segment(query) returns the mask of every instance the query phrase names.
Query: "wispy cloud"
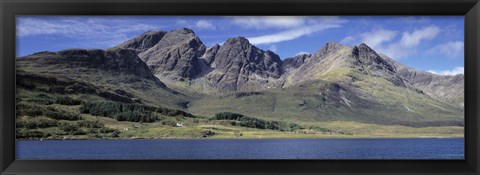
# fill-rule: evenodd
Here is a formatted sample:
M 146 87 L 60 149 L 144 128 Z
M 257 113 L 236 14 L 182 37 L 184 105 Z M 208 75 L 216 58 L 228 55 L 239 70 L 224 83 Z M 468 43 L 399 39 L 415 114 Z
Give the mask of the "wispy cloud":
M 430 40 L 436 37 L 440 31 L 439 27 L 435 26 L 429 26 L 414 31 L 412 32 L 404 32 L 400 41 L 400 46 L 406 48 L 411 48 L 419 45 L 421 41 L 426 40 Z
M 211 21 L 205 20 L 198 20 L 195 25 L 197 27 L 195 28 L 201 29 L 212 30 L 216 29 L 216 27 Z
M 304 26 L 305 25 L 307 21 L 306 22 L 307 17 L 295 16 L 265 16 L 261 17 L 255 16 L 246 16 L 244 17 L 230 17 L 233 18 L 232 23 L 237 25 L 238 26 L 243 28 L 254 29 L 262 29 L 281 28 L 285 29 L 286 28 L 291 28 L 295 27 Z
M 92 47 L 109 47 L 129 39 L 129 33 L 137 33 L 160 28 L 157 26 L 139 23 L 137 24 L 131 24 L 125 23 L 125 21 L 121 19 L 113 19 L 97 17 L 86 18 L 72 17 L 53 17 L 49 18 L 37 17 L 21 17 L 17 19 L 17 36 L 21 37 L 34 36 L 49 36 L 70 38 L 83 40 L 91 43 Z M 98 41 L 96 42 L 91 42 L 92 41 Z
M 429 26 L 411 31 L 404 31 L 401 38 L 399 42 L 392 43 L 387 46 L 380 47 L 380 52 L 394 58 L 399 59 L 409 56 L 417 52 L 417 48 L 422 42 L 434 39 L 440 32 L 440 28 L 436 26 Z
M 411 55 L 417 52 L 417 48 L 422 42 L 431 40 L 438 36 L 441 31 L 439 27 L 431 25 L 433 26 L 426 26 L 412 30 L 408 31 L 403 31 L 399 38 L 397 37 L 400 32 L 395 30 L 391 30 L 382 28 L 375 28 L 368 32 L 361 33 L 356 37 L 350 35 L 342 39 L 341 43 L 346 44 L 358 44 L 362 42 L 365 43 L 373 48 L 377 51 L 391 57 L 396 59 L 400 59 Z
M 430 54 L 437 54 L 439 53 L 443 55 L 447 58 L 452 59 L 463 58 L 464 54 L 464 43 L 461 41 L 453 41 L 442 44 L 440 44 L 434 47 L 427 52 Z
M 451 75 L 464 74 L 464 67 L 456 67 L 450 70 L 445 70 L 439 71 L 429 70 L 428 72 L 439 75 Z
M 346 21 L 336 17 L 325 17 L 323 18 L 317 18 L 319 19 L 314 21 L 308 20 L 304 24 L 276 33 L 259 36 L 251 37 L 247 37 L 251 43 L 259 45 L 264 44 L 271 44 L 286 41 L 293 40 L 303 36 L 315 33 L 324 30 L 334 28 L 338 28 L 342 26 L 340 25 Z M 278 25 L 282 22 L 277 22 L 278 26 L 283 26 L 281 27 L 289 26 L 293 26 L 293 24 Z

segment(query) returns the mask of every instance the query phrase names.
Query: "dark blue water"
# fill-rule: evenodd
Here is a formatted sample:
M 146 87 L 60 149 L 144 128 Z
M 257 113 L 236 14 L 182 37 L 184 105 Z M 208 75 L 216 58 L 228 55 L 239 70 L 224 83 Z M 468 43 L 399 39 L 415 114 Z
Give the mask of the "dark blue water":
M 73 140 L 67 141 L 63 140 L 53 141 L 17 141 L 17 159 L 464 159 L 464 138 L 443 138 L 439 139 L 425 138 L 418 139 L 241 139 L 233 140 L 225 139 L 203 140 Z

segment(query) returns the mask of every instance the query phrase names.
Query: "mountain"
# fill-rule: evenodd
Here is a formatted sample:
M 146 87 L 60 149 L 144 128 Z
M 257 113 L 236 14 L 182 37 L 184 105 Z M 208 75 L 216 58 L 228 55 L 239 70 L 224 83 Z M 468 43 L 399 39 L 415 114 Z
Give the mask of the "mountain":
M 233 96 L 211 97 L 192 102 L 189 109 L 194 112 L 209 115 L 217 111 L 226 110 L 256 116 L 263 116 L 267 118 L 301 121 L 334 121 L 339 120 L 366 123 L 406 125 L 415 127 L 455 125 L 463 125 L 463 114 L 462 110 L 453 105 L 430 96 L 410 83 L 408 79 L 402 76 L 397 70 L 398 65 L 394 65 L 391 61 L 385 59 L 365 44 L 351 47 L 333 43 L 328 43 L 313 54 L 306 54 L 286 59 L 281 63 L 283 71 L 278 81 L 284 81 L 282 88 L 275 88 L 263 90 L 259 89 L 256 93 L 237 93 Z
M 402 79 L 394 70 L 393 66 L 379 56 L 375 51 L 365 44 L 361 44 L 357 46 L 351 47 L 344 46 L 336 43 L 327 43 L 324 47 L 320 48 L 315 54 L 311 55 L 307 58 L 304 58 L 303 64 L 297 65 L 295 69 L 291 69 L 286 76 L 286 86 L 299 83 L 300 82 L 313 79 L 337 79 L 343 76 L 339 76 L 345 74 L 351 71 L 356 71 L 363 74 L 368 74 L 374 77 L 382 78 L 391 82 L 398 86 L 406 87 Z M 354 77 L 349 77 L 353 79 Z
M 129 48 L 137 50 L 141 53 L 137 54 L 150 68 L 156 76 L 163 80 L 175 80 L 182 81 L 194 78 L 197 75 L 203 71 L 203 63 L 199 58 L 205 53 L 206 47 L 195 34 L 192 30 L 185 28 L 178 29 L 169 32 L 159 31 L 154 31 L 148 32 L 123 43 L 115 47 L 124 48 Z M 146 43 L 144 44 L 134 44 L 136 43 Z
M 244 37 L 230 38 L 221 46 L 219 44 L 207 49 L 204 45 L 191 29 L 183 28 L 164 33 L 164 31 L 151 31 L 136 37 L 117 46 L 117 48 L 127 48 L 139 51 L 139 56 L 150 68 L 155 75 L 161 80 L 171 86 L 190 91 L 197 88 L 201 92 L 224 92 L 247 91 L 257 89 L 263 89 L 281 86 L 282 82 L 279 78 L 283 74 L 282 62 L 278 55 L 270 51 L 264 51 L 250 44 L 248 40 Z M 151 37 L 153 36 L 163 36 L 161 37 Z M 147 49 L 145 46 L 151 46 Z
M 205 59 L 212 63 L 210 65 L 214 70 L 205 76 L 211 86 L 217 90 L 222 92 L 229 91 L 239 91 L 258 90 L 278 86 L 282 83 L 279 80 L 282 74 L 282 61 L 278 55 L 270 51 L 264 51 L 250 44 L 246 38 L 242 37 L 228 39 L 222 46 L 214 46 L 206 56 Z
M 42 52 L 19 58 L 16 59 L 17 77 L 17 84 L 20 86 L 32 91 L 42 91 L 50 93 L 73 93 L 86 94 L 85 98 L 95 98 L 99 97 L 108 100 L 130 103 L 157 103 L 163 99 L 170 99 L 168 102 L 163 100 L 163 104 L 167 106 L 175 106 L 185 100 L 183 96 L 177 92 L 169 88 L 162 82 L 158 78 L 154 76 L 148 67 L 137 55 L 135 50 L 128 49 L 112 48 L 114 49 L 104 50 L 95 49 L 91 50 L 79 49 L 72 49 L 55 52 Z

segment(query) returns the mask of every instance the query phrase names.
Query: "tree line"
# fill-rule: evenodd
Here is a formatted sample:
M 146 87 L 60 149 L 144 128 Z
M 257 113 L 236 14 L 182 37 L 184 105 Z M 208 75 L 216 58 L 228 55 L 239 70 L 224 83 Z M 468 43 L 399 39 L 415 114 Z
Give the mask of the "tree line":
M 107 117 L 115 119 L 119 121 L 142 122 L 154 122 L 158 120 L 158 116 L 153 113 L 155 112 L 163 115 L 170 116 L 180 116 L 194 118 L 195 116 L 190 113 L 184 111 L 159 107 L 150 106 L 134 104 L 128 104 L 108 102 L 86 102 L 82 104 L 80 109 L 81 113 L 90 114 L 96 116 L 100 116 Z
M 301 129 L 305 129 L 301 126 L 297 124 L 285 122 L 272 120 L 265 120 L 252 117 L 240 114 L 228 112 L 221 112 L 223 113 L 218 113 L 212 118 L 215 120 L 230 120 L 234 121 L 231 124 L 245 127 L 261 129 L 266 129 L 282 131 L 293 131 Z

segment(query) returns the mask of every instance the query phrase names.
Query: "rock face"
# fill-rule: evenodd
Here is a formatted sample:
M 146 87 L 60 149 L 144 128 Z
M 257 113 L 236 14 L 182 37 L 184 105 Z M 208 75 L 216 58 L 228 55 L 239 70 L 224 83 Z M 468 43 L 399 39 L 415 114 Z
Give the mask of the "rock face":
M 170 80 L 178 80 L 182 81 L 186 79 L 191 79 L 201 72 L 203 62 L 199 58 L 204 54 L 206 47 L 195 34 L 192 30 L 185 28 L 174 30 L 164 34 L 156 44 L 152 46 L 149 44 L 150 48 L 133 48 L 137 50 L 145 50 L 139 53 L 139 57 L 147 64 L 155 75 L 160 78 L 167 78 Z M 149 43 L 138 40 L 137 43 Z M 140 36 L 135 39 L 146 38 Z M 128 41 L 125 43 L 131 43 L 134 41 Z M 116 47 L 126 46 L 123 44 Z M 164 32 L 156 32 L 160 34 Z
M 288 58 L 287 57 L 284 61 L 283 59 L 283 67 L 285 70 L 290 69 L 294 69 L 299 67 L 305 63 L 306 59 L 312 56 L 311 54 L 301 54 L 294 57 Z
M 252 89 L 261 88 L 264 86 L 269 86 L 269 81 L 279 79 L 282 74 L 282 62 L 278 55 L 270 51 L 264 51 L 250 44 L 248 40 L 242 37 L 228 39 L 218 50 L 214 55 L 212 60 L 215 67 L 215 70 L 207 76 L 210 81 L 215 88 L 221 91 L 234 91 L 242 89 Z
M 358 46 L 354 46 L 352 50 L 354 57 L 358 59 L 358 62 L 361 67 L 361 71 L 365 73 L 370 74 L 375 77 L 380 77 L 385 79 L 393 83 L 394 85 L 398 86 L 407 87 L 404 83 L 402 78 L 395 73 L 394 67 L 385 60 L 378 55 L 375 51 L 365 44 L 363 43 Z
M 211 67 L 215 67 L 214 60 L 215 62 L 215 57 L 217 53 L 220 48 L 220 46 L 221 45 L 217 44 L 212 47 L 207 49 L 205 54 L 202 59 L 204 60 L 207 65 Z

